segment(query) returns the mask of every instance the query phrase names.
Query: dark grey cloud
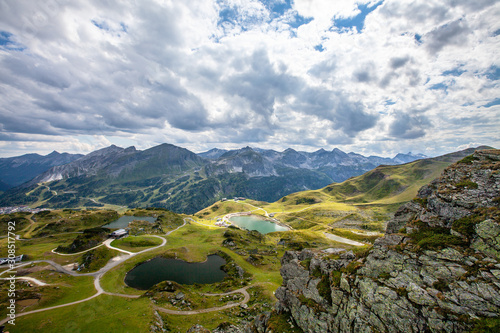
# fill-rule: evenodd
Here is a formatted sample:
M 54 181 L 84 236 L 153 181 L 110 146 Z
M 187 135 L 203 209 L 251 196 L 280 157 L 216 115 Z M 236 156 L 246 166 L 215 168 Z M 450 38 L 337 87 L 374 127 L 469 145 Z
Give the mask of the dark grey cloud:
M 63 133 L 82 134 L 100 134 L 111 135 L 117 131 L 132 132 L 144 132 L 151 128 L 163 128 L 166 121 L 173 127 L 190 131 L 199 131 L 207 126 L 207 112 L 199 99 L 185 88 L 170 69 L 185 61 L 182 52 L 173 52 L 184 44 L 181 21 L 183 13 L 176 5 L 157 5 L 151 1 L 143 2 L 132 10 L 136 13 L 134 29 L 129 28 L 119 15 L 129 4 L 112 1 L 97 5 L 101 8 L 111 7 L 113 15 L 100 17 L 97 11 L 95 18 L 80 23 L 88 29 L 99 29 L 115 38 L 127 38 L 127 43 L 114 44 L 103 41 L 97 44 L 99 48 L 93 51 L 74 44 L 66 38 L 66 25 L 60 22 L 62 12 L 75 6 L 86 7 L 80 3 L 72 3 L 61 0 L 54 0 L 51 7 L 38 3 L 32 6 L 32 12 L 25 11 L 28 1 L 5 2 L 0 17 L 5 18 L 4 24 L 16 34 L 13 38 L 21 37 L 28 41 L 32 38 L 64 44 L 65 48 L 55 50 L 56 54 L 46 57 L 29 51 L 4 53 L 0 59 L 1 81 L 9 88 L 6 94 L 17 94 L 26 100 L 17 113 L 7 112 L 9 105 L 4 101 L 0 105 L 4 126 L 3 131 L 19 131 L 23 133 L 59 135 Z M 38 15 L 44 22 L 34 22 L 38 31 L 25 31 L 22 23 L 11 19 L 15 14 L 23 20 L 31 20 Z M 88 35 L 82 34 L 82 43 L 89 42 Z M 22 119 L 28 119 L 37 125 L 26 124 Z M 72 45 L 83 53 L 71 51 Z
M 163 89 L 155 90 L 150 105 L 144 108 L 138 109 L 137 114 L 146 115 L 152 119 L 166 119 L 172 127 L 189 131 L 199 131 L 205 129 L 209 124 L 207 120 L 208 113 L 199 99 L 195 96 L 184 89 L 177 87 L 174 89 L 168 85 Z M 157 122 L 159 128 L 164 125 Z
M 435 23 L 442 22 L 450 17 L 449 7 L 445 4 L 438 2 L 434 3 L 426 1 L 421 2 L 415 1 L 409 3 L 397 1 L 386 1 L 383 6 L 380 7 L 379 12 L 388 19 L 395 18 L 404 18 L 408 23 L 435 22 Z
M 395 117 L 394 121 L 390 124 L 389 129 L 389 135 L 395 138 L 400 139 L 414 139 L 419 138 L 425 136 L 426 132 L 431 126 L 431 122 L 425 115 L 421 114 L 413 114 L 401 112 L 398 112 Z
M 337 65 L 335 59 L 329 59 L 321 62 L 312 66 L 308 73 L 309 74 L 313 76 L 317 77 L 323 80 L 327 80 L 332 78 L 333 74 L 337 68 Z
M 390 59 L 390 67 L 393 69 L 397 69 L 402 67 L 406 65 L 410 59 L 410 57 L 409 56 L 405 56 L 403 57 L 394 57 Z
M 248 66 L 243 71 L 230 76 L 223 82 L 224 90 L 231 95 L 237 95 L 245 99 L 249 104 L 252 110 L 267 118 L 273 114 L 275 102 L 280 99 L 292 94 L 299 90 L 303 84 L 301 80 L 286 73 L 286 68 L 278 69 L 274 68 L 269 59 L 266 51 L 262 50 L 258 50 L 251 55 L 247 60 Z
M 355 81 L 360 82 L 367 83 L 372 82 L 377 80 L 375 65 L 373 62 L 372 62 L 364 64 L 361 68 L 360 68 L 356 70 L 353 74 Z
M 426 47 L 431 53 L 437 53 L 446 46 L 450 45 L 454 45 L 463 46 L 467 43 L 468 35 L 471 31 L 467 24 L 464 20 L 460 19 L 441 26 L 433 30 L 424 36 L 423 40 Z
M 499 1 L 495 0 L 477 0 L 473 1 L 467 0 L 450 0 L 449 3 L 450 7 L 461 6 L 465 7 L 467 10 L 474 11 L 478 11 L 486 8 L 493 5 Z
M 414 86 L 418 85 L 421 81 L 421 77 L 420 73 L 419 66 L 414 59 L 407 55 L 400 57 L 394 57 L 389 60 L 389 71 L 385 73 L 378 83 L 379 87 L 384 88 L 390 85 L 393 80 L 401 77 L 406 79 L 409 86 Z
M 234 144 L 245 143 L 256 143 L 268 141 L 269 139 L 275 132 L 274 130 L 270 128 L 250 126 L 251 127 L 238 126 L 240 127 L 226 128 L 222 136 L 225 142 L 236 143 Z
M 322 88 L 310 87 L 306 87 L 297 97 L 297 102 L 292 106 L 294 109 L 303 113 L 313 115 L 321 119 L 330 121 L 333 129 L 340 130 L 350 137 L 354 136 L 360 132 L 374 127 L 378 119 L 378 116 L 368 113 L 361 102 L 353 101 L 349 100 L 341 91 L 333 91 Z

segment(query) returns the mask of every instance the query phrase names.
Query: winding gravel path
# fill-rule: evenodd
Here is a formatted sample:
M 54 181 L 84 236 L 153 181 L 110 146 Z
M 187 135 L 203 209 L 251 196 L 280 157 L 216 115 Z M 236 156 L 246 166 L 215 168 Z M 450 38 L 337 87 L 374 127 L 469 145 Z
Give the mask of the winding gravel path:
M 363 243 L 362 243 L 345 238 L 339 236 L 324 232 L 324 235 L 328 238 L 334 241 L 351 245 L 358 246 L 363 246 L 368 245 Z
M 97 292 L 93 295 L 87 298 L 80 300 L 64 304 L 30 311 L 16 314 L 16 318 L 27 315 L 73 305 L 88 301 L 102 294 L 131 298 L 137 298 L 141 295 L 128 295 L 108 292 L 104 291 L 100 284 L 100 279 L 106 272 L 127 260 L 139 254 L 163 247 L 167 243 L 166 238 L 155 235 L 150 235 L 156 237 L 157 237 L 163 240 L 161 245 L 143 250 L 139 252 L 113 258 L 102 268 L 99 271 L 90 273 L 77 273 L 73 271 L 69 271 L 59 264 L 51 260 L 36 260 L 17 265 L 14 269 L 34 263 L 44 262 L 53 266 L 57 272 L 68 274 L 72 276 L 94 276 L 94 286 Z M 184 223 L 177 228 L 166 233 L 165 236 L 166 236 L 186 225 L 186 219 L 184 219 Z M 0 325 L 2 325 L 11 319 L 8 317 L 0 321 Z M 1 275 L 12 270 L 7 270 L 0 273 Z M 98 246 L 105 245 L 104 244 Z M 89 251 L 87 250 L 83 252 Z
M 51 252 L 58 255 L 67 256 L 71 256 L 75 255 L 82 254 L 89 251 L 97 248 L 104 245 L 104 243 L 102 243 L 98 245 L 89 249 L 75 253 L 60 253 L 55 251 L 56 249 L 56 248 L 51 250 Z
M 43 286 L 50 285 L 46 283 L 35 278 L 29 277 L 15 277 L 16 280 L 24 280 L 32 282 L 40 286 Z M 9 280 L 11 279 L 5 278 L 1 278 L 0 280 Z
M 168 309 L 156 306 L 154 308 L 159 311 L 169 314 L 178 315 L 192 315 L 211 312 L 223 310 L 238 306 L 245 304 L 250 300 L 250 296 L 246 289 L 247 289 L 255 285 L 250 285 L 243 288 L 238 289 L 230 292 L 218 294 L 203 294 L 209 296 L 225 296 L 237 293 L 241 293 L 244 295 L 244 299 L 240 302 L 228 304 L 220 307 L 215 307 L 203 309 L 183 311 L 175 310 Z

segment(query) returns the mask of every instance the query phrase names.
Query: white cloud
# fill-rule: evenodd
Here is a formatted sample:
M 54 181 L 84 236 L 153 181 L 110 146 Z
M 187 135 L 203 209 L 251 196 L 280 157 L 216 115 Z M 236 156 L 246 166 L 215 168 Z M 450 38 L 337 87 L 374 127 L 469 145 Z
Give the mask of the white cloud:
M 0 2 L 0 72 L 0 131 L 2 142 L 15 142 L 20 154 L 32 150 L 50 150 L 51 145 L 79 152 L 111 142 L 133 144 L 142 149 L 166 141 L 197 151 L 214 147 L 230 147 L 249 144 L 277 149 L 291 147 L 308 150 L 324 147 L 391 155 L 408 149 L 424 153 L 430 149 L 438 153 L 451 151 L 471 141 L 498 146 L 499 105 L 484 107 L 499 97 L 498 68 L 500 4 L 494 1 L 425 1 L 387 0 L 375 8 L 379 1 L 318 1 L 302 0 L 275 2 L 228 0 L 221 1 L 197 0 L 196 4 L 177 1 L 73 1 L 57 0 L 44 4 L 28 0 Z M 360 13 L 359 4 L 374 8 L 366 17 L 362 32 L 354 29 L 343 33 L 332 27 L 336 19 L 353 19 Z

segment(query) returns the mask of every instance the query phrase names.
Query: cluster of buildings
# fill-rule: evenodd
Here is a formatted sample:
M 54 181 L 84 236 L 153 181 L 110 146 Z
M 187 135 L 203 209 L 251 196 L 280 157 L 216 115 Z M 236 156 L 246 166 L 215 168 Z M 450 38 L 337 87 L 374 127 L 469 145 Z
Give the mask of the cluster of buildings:
M 0 265 L 2 265 L 14 262 L 17 263 L 21 262 L 24 256 L 25 255 L 20 255 L 18 256 L 17 256 L 9 258 L 10 257 L 4 258 L 0 258 Z
M 109 236 L 110 238 L 114 238 L 116 239 L 124 237 L 128 235 L 129 234 L 128 230 L 124 229 L 120 229 L 113 231 Z
M 236 201 L 242 201 L 247 199 L 243 197 L 242 197 L 234 197 L 233 200 Z M 223 198 L 220 200 L 223 202 L 231 199 Z
M 231 225 L 228 222 L 221 218 L 218 218 L 216 222 L 215 223 L 216 226 L 223 227 L 228 227 Z
M 9 214 L 11 213 L 22 212 L 37 213 L 41 211 L 49 210 L 51 209 L 43 208 L 31 208 L 27 206 L 13 206 L 11 207 L 0 207 L 0 214 Z

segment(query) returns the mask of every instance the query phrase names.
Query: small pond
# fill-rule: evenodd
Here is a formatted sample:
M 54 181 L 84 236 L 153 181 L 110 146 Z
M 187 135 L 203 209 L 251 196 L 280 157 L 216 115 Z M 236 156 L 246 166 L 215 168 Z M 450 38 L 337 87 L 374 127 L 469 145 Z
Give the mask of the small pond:
M 135 216 L 123 216 L 118 219 L 103 226 L 104 228 L 115 229 L 127 228 L 129 223 L 135 220 L 148 221 L 148 222 L 153 223 L 156 221 L 156 217 Z
M 286 227 L 281 226 L 277 224 L 263 219 L 257 216 L 253 215 L 246 215 L 242 216 L 235 216 L 230 218 L 229 221 L 233 224 L 240 228 L 250 230 L 255 230 L 263 234 L 266 234 L 271 232 L 282 231 L 286 231 L 290 230 Z
M 145 290 L 160 282 L 167 280 L 176 282 L 180 284 L 184 284 L 191 285 L 196 283 L 203 284 L 209 284 L 222 281 L 226 274 L 220 267 L 227 263 L 223 258 L 217 255 L 209 255 L 206 261 L 201 263 L 190 263 L 185 261 L 174 259 L 169 259 L 161 257 L 157 257 L 151 260 L 138 265 L 127 273 L 125 279 L 125 283 L 129 286 L 138 289 Z

